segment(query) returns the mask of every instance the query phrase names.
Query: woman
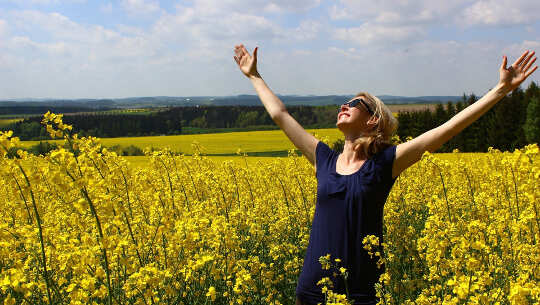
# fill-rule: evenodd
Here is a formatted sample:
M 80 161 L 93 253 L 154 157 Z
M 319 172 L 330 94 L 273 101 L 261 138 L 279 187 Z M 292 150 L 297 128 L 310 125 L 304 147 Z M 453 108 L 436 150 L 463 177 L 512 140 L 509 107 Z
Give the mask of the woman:
M 517 87 L 538 68 L 530 68 L 536 60 L 535 53 L 526 51 L 507 69 L 507 57 L 503 56 L 499 83 L 478 101 L 464 109 L 444 124 L 425 133 L 410 141 L 395 146 L 390 144 L 390 139 L 397 126 L 396 120 L 386 106 L 377 98 L 367 93 L 360 93 L 348 102 L 340 106 L 336 126 L 344 134 L 345 140 L 343 152 L 339 154 L 304 130 L 286 110 L 284 105 L 265 83 L 257 70 L 257 47 L 251 56 L 243 45 L 237 45 L 234 58 L 240 69 L 250 80 L 262 102 L 272 119 L 285 133 L 292 142 L 315 167 L 317 180 L 317 202 L 308 246 L 296 291 L 296 305 L 324 303 L 324 296 L 316 283 L 324 277 L 331 277 L 335 292 L 344 293 L 347 288 L 349 298 L 354 300 L 354 304 L 377 304 L 374 285 L 383 271 L 377 268 L 375 259 L 371 259 L 361 245 L 365 235 L 376 235 L 382 240 L 383 207 L 392 186 L 399 174 L 420 159 L 425 151 L 433 152 L 476 120 L 506 95 Z M 332 276 L 333 271 L 322 269 L 318 258 L 331 253 L 332 263 L 336 257 L 342 260 L 339 264 L 348 270 L 347 284 L 343 278 Z

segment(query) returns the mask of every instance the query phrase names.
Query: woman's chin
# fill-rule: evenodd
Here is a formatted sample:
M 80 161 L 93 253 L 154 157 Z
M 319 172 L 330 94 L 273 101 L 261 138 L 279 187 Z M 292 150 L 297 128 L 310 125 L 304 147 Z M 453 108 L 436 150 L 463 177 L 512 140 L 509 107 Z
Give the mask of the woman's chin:
M 344 130 L 348 129 L 347 127 L 351 124 L 349 124 L 346 122 L 338 120 L 336 123 L 336 127 L 341 131 L 343 132 Z
M 336 127 L 344 134 L 352 134 L 357 133 L 358 129 L 359 131 L 359 126 L 356 126 L 356 125 L 346 121 L 347 120 L 338 120 L 336 123 Z

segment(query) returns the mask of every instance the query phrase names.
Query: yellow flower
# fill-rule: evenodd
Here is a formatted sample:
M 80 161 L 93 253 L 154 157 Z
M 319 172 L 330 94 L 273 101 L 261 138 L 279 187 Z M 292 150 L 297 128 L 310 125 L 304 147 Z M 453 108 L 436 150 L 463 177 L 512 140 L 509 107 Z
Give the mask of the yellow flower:
M 206 292 L 206 297 L 211 297 L 209 298 L 213 301 L 215 301 L 216 297 L 216 292 L 215 287 L 211 286 L 208 290 L 207 294 Z

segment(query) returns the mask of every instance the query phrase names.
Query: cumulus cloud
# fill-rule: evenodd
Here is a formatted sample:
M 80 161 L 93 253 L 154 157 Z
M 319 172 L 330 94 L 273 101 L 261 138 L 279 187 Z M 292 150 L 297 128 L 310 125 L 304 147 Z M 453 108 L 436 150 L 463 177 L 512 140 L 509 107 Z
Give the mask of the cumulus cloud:
M 334 57 L 344 67 L 339 68 L 341 80 L 350 80 L 345 82 L 348 86 L 356 83 L 362 89 L 379 95 L 384 94 L 416 96 L 421 95 L 459 95 L 464 92 L 482 94 L 495 85 L 498 80 L 498 70 L 500 63 L 500 55 L 501 45 L 495 42 L 486 44 L 473 42 L 467 43 L 451 41 L 417 41 L 406 47 L 384 48 L 377 50 L 362 48 L 343 48 L 333 47 L 328 50 L 328 57 Z
M 540 2 L 536 1 L 520 0 L 484 0 L 473 3 L 471 6 L 466 7 L 460 16 L 458 16 L 459 20 L 464 22 L 469 25 L 504 25 L 529 24 L 538 20 L 538 12 L 540 12 Z
M 525 40 L 519 43 L 514 43 L 507 46 L 502 50 L 502 54 L 506 54 L 509 58 L 509 62 L 511 63 L 514 61 L 510 58 L 517 58 L 526 50 L 533 50 L 540 51 L 540 39 L 536 40 Z
M 319 21 L 311 20 L 305 20 L 300 23 L 300 25 L 291 31 L 294 39 L 303 40 L 311 40 L 317 38 L 322 29 L 322 25 Z M 286 36 L 290 37 L 289 35 Z
M 253 14 L 268 13 L 282 13 L 305 12 L 320 5 L 321 0 L 298 0 L 294 1 L 286 0 L 236 0 L 222 0 L 218 1 L 212 0 L 195 0 L 192 6 L 199 10 L 211 14 L 224 14 L 224 12 L 233 12 Z
M 224 55 L 216 51 L 224 48 L 230 49 L 238 42 L 242 42 L 250 44 L 262 41 L 275 41 L 286 37 L 285 30 L 265 16 L 239 12 L 234 10 L 226 13 L 207 10 L 200 6 L 196 6 L 191 7 L 178 6 L 174 14 L 163 14 L 154 24 L 151 30 L 151 36 L 163 41 L 174 42 L 181 45 L 186 48 L 191 48 L 200 52 L 206 50 L 211 50 L 208 56 L 221 57 Z
M 381 44 L 392 43 L 410 40 L 414 37 L 417 38 L 423 35 L 424 33 L 423 29 L 417 26 L 388 26 L 366 22 L 360 26 L 347 28 L 339 28 L 335 30 L 335 37 L 338 39 L 351 42 L 360 45 Z
M 417 95 L 432 94 L 439 95 L 466 92 L 482 93 L 496 82 L 502 53 L 514 58 L 525 49 L 540 49 L 536 19 L 529 13 L 515 19 L 531 28 L 524 36 L 508 38 L 502 31 L 497 41 L 480 38 L 470 42 L 451 32 L 457 29 L 456 24 L 464 24 L 465 15 L 471 20 L 465 26 L 483 28 L 494 25 L 507 24 L 495 5 L 488 5 L 492 10 L 485 9 L 484 16 L 477 12 L 481 5 L 495 0 L 415 1 L 394 1 L 340 0 L 322 5 L 320 0 L 285 1 L 241 0 L 189 0 L 168 10 L 155 0 L 121 0 L 118 4 L 107 1 L 94 9 L 113 15 L 127 11 L 131 17 L 145 15 L 141 18 L 117 18 L 128 24 L 102 25 L 79 21 L 76 17 L 49 10 L 2 11 L 0 22 L 0 66 L 4 73 L 0 75 L 0 91 L 4 96 L 67 97 L 105 97 L 151 95 L 212 95 L 252 93 L 252 89 L 239 72 L 232 58 L 232 47 L 243 42 L 251 51 L 256 45 L 260 46 L 260 70 L 276 92 L 287 94 L 349 94 L 364 89 L 377 94 Z M 516 0 L 516 6 L 521 13 L 525 8 L 525 0 Z M 536 4 L 527 7 L 533 12 Z M 489 31 L 505 30 L 495 27 Z M 517 13 L 508 11 L 510 17 Z
M 365 21 L 392 24 L 435 24 L 476 25 L 480 24 L 487 25 L 527 24 L 538 20 L 538 13 L 540 9 L 540 2 L 527 0 L 469 0 L 435 1 L 426 0 L 408 1 L 383 0 L 379 1 L 359 0 L 341 0 L 329 8 L 329 16 L 334 19 L 341 19 L 350 20 L 359 19 Z
M 463 4 L 471 0 L 437 1 L 424 0 L 412 1 L 405 1 L 383 0 L 379 1 L 359 0 L 340 0 L 338 4 L 333 5 L 329 10 L 329 15 L 334 19 L 338 19 L 361 20 L 366 21 L 393 24 L 412 24 L 436 22 L 446 22 L 445 18 L 450 15 L 454 14 Z
M 431 25 L 438 25 L 448 23 L 447 16 L 455 13 L 462 4 L 471 0 L 457 0 L 444 2 L 427 0 L 407 1 L 383 0 L 379 1 L 359 0 L 341 0 L 329 8 L 328 13 L 332 20 L 344 20 L 346 25 L 335 28 L 333 38 L 357 45 L 379 47 L 385 47 L 391 44 L 399 43 L 405 45 L 427 37 Z
M 53 39 L 62 40 L 66 40 L 84 42 L 94 42 L 94 43 L 113 38 L 117 35 L 113 31 L 105 29 L 101 26 L 83 26 L 63 15 L 55 12 L 51 13 L 45 13 L 33 10 L 27 10 L 25 11 L 17 11 L 12 13 L 11 18 L 14 25 L 29 32 L 42 33 L 52 36 Z
M 140 34 L 140 32 L 129 32 L 127 28 L 122 28 L 123 32 L 98 25 L 82 25 L 59 13 L 45 13 L 37 11 L 25 11 L 21 12 L 13 12 L 10 16 L 16 26 L 26 32 L 37 34 L 42 37 L 49 37 L 49 41 L 36 41 L 28 36 L 20 35 L 12 37 L 8 42 L 8 47 L 16 54 L 23 56 L 31 51 L 33 57 L 48 58 L 49 63 L 53 61 L 68 63 L 78 67 L 82 63 L 92 62 L 97 66 L 109 64 L 113 61 L 118 63 L 125 62 L 130 62 L 131 58 L 139 56 L 145 57 L 153 55 L 160 42 L 151 41 L 149 36 Z

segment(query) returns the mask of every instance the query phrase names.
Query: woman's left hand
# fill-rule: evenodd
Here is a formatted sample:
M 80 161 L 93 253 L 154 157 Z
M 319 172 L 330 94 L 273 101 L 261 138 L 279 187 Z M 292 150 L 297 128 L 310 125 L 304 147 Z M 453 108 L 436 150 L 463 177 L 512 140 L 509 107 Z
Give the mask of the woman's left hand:
M 532 57 L 536 54 L 534 52 L 525 51 L 512 65 L 507 68 L 507 57 L 503 55 L 503 61 L 500 70 L 500 77 L 499 84 L 501 85 L 510 92 L 517 88 L 520 84 L 538 68 L 536 65 L 532 70 L 530 69 L 532 65 L 536 60 L 536 57 Z

